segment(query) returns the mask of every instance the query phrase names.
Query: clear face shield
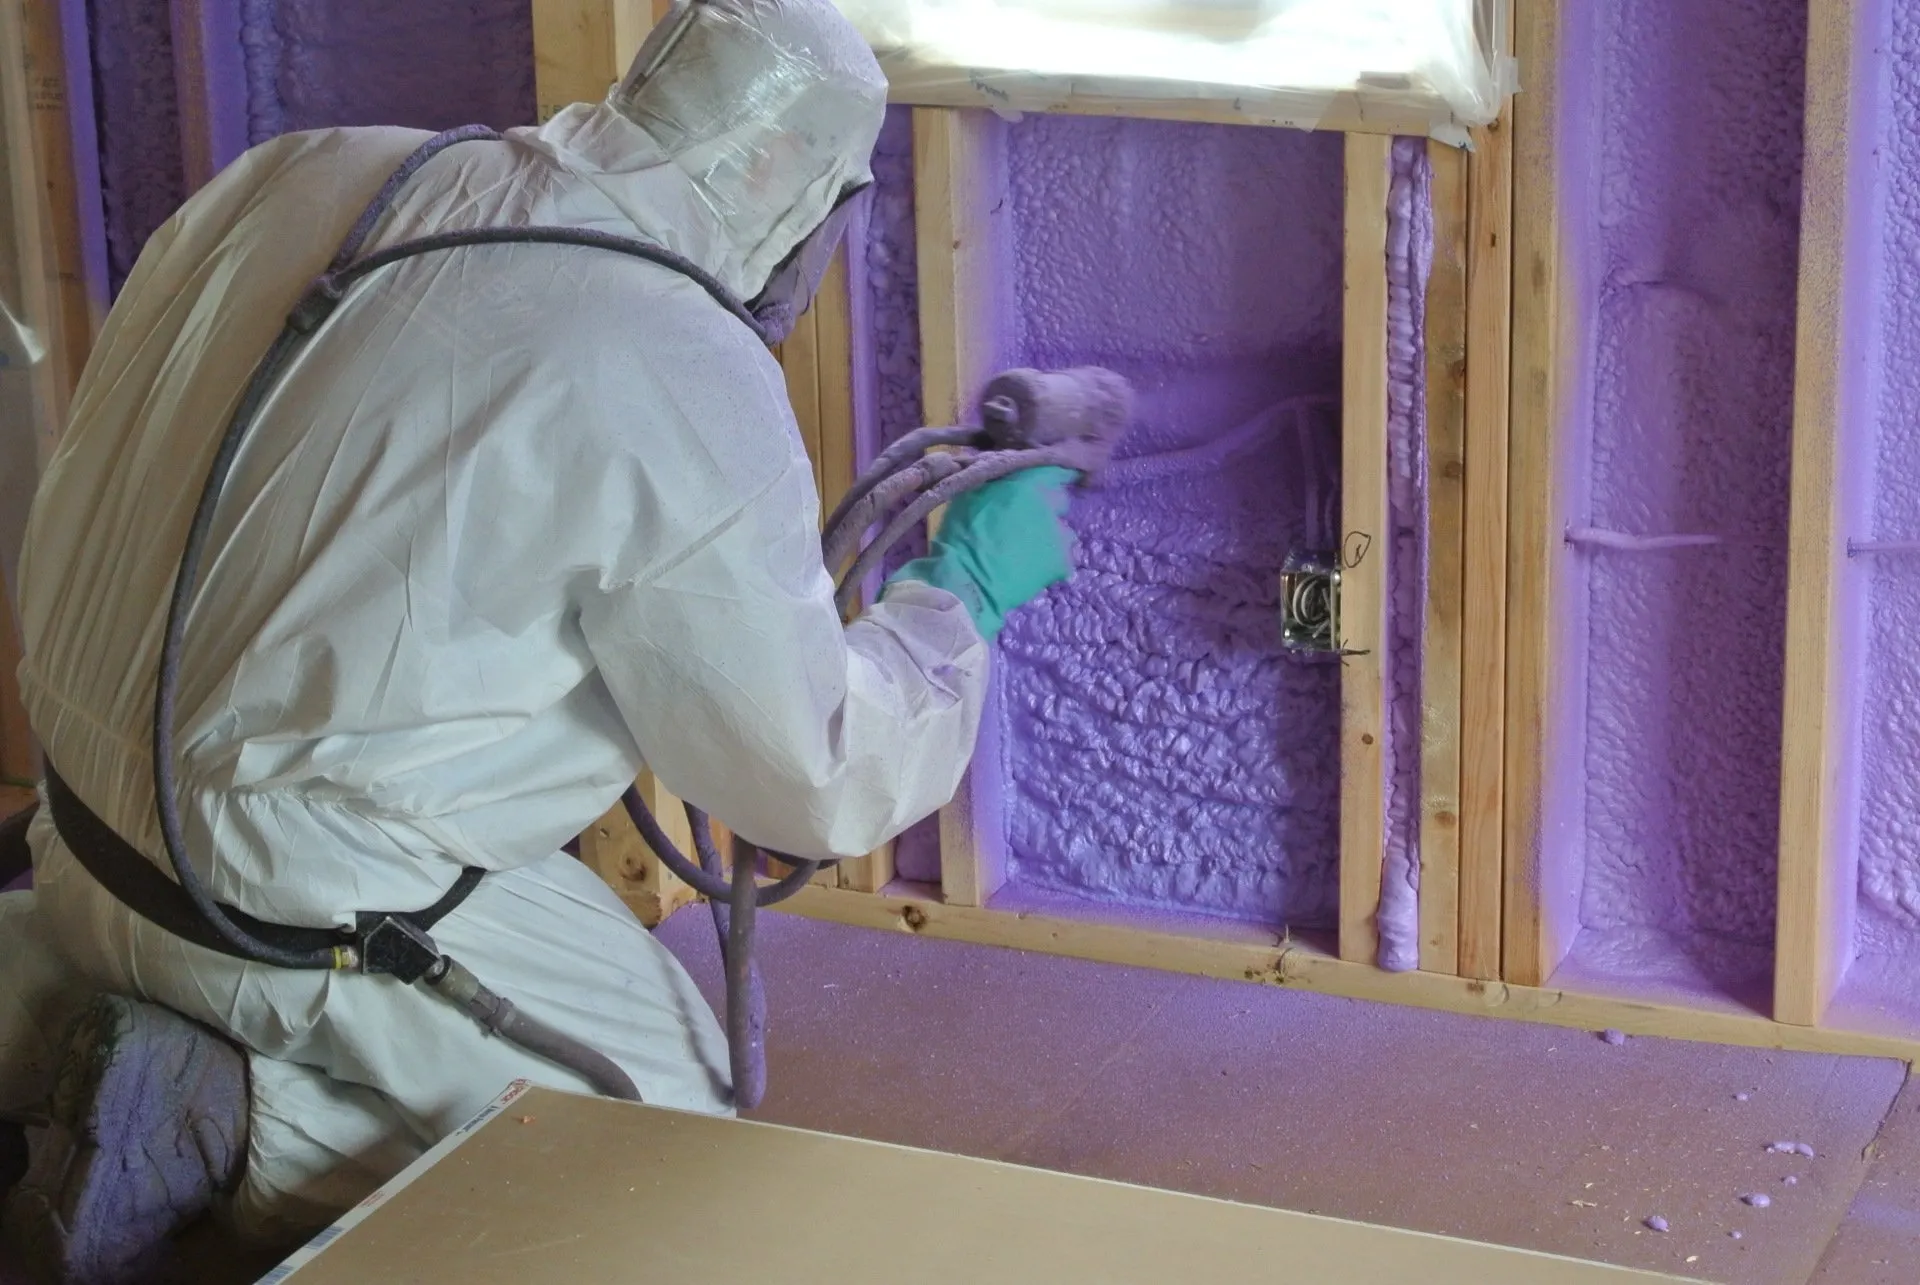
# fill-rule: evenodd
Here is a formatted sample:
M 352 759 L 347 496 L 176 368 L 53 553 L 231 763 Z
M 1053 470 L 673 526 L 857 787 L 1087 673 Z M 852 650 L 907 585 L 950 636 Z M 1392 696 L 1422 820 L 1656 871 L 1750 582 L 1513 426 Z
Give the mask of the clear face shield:
M 866 163 L 884 111 L 886 84 L 862 38 L 824 0 L 778 5 L 746 0 L 683 0 L 650 36 L 610 102 L 654 137 L 692 178 L 696 194 L 749 253 L 742 267 L 755 279 L 764 258 L 791 244 L 746 306 L 774 344 L 784 338 L 809 304 L 872 179 Z M 805 227 L 797 242 L 786 241 Z

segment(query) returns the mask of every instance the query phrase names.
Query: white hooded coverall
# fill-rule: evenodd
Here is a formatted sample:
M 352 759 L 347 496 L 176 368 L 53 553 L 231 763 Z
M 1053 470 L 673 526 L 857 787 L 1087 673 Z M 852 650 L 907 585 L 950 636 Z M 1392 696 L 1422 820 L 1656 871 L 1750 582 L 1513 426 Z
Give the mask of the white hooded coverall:
M 513 1003 L 614 1058 L 652 1104 L 727 1110 L 725 1039 L 686 974 L 601 882 L 558 848 L 601 815 L 642 768 L 755 843 L 805 857 L 867 852 L 952 797 L 970 753 L 985 689 L 987 650 L 956 598 L 908 583 L 843 630 L 818 544 L 818 498 L 777 364 L 747 328 L 675 272 L 591 247 L 477 246 L 403 261 L 360 283 L 296 360 L 255 423 L 227 483 L 186 631 L 176 752 L 189 849 L 213 896 L 272 923 L 346 926 L 357 911 L 427 907 L 471 864 L 496 872 L 433 932 L 440 946 Z M 168 594 L 211 454 L 250 371 L 383 180 L 427 136 L 398 128 L 289 135 L 247 152 L 153 236 L 111 315 L 34 505 L 22 567 L 23 693 L 49 759 L 94 812 L 163 867 L 149 761 L 155 671 Z M 585 1092 L 587 1085 L 390 976 L 275 970 L 188 946 L 120 906 L 73 861 L 42 808 L 33 833 L 34 891 L 0 898 L 0 1111 L 43 1092 L 60 1015 L 87 987 L 137 994 L 212 1025 L 252 1051 L 249 1167 L 233 1211 L 243 1229 L 275 1233 L 323 1223 L 471 1115 L 516 1076 Z M 689 74 L 565 111 L 543 127 L 449 148 L 413 177 L 365 250 L 449 228 L 536 224 L 594 228 L 665 245 L 748 298 L 866 167 L 885 93 L 874 59 L 824 0 L 721 0 L 676 56 Z

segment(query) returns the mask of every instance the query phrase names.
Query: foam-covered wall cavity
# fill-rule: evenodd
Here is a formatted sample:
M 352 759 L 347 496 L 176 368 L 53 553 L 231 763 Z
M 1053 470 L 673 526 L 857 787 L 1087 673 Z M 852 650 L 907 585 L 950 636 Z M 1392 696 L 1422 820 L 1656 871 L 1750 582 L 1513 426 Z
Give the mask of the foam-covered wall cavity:
M 1132 379 L 1140 393 L 1138 421 L 1104 487 L 1074 504 L 1079 569 L 1074 579 L 1011 619 L 999 647 L 1005 728 L 998 765 L 1012 877 L 1019 884 L 1123 904 L 1207 911 L 1266 922 L 1327 923 L 1337 908 L 1338 668 L 1285 657 L 1278 638 L 1278 573 L 1288 548 L 1331 532 L 1329 498 L 1337 495 L 1342 149 L 1339 136 L 1153 122 L 1031 117 L 1008 130 L 1013 300 L 1005 351 L 1024 366 L 1107 365 Z
M 1594 12 L 1590 44 L 1565 48 L 1563 60 L 1594 85 L 1593 211 L 1569 208 L 1570 222 L 1592 232 L 1571 250 L 1596 287 L 1590 371 L 1592 449 L 1568 502 L 1569 537 L 1589 579 L 1584 700 L 1583 749 L 1561 765 L 1585 778 L 1580 833 L 1559 836 L 1543 860 L 1584 860 L 1578 953 L 1612 972 L 1725 987 L 1764 975 L 1773 931 L 1794 328 L 1806 7 L 1795 0 L 1628 0 Z M 1670 536 L 1707 536 L 1707 540 L 1657 548 Z
M 94 103 L 111 288 L 117 291 L 131 270 L 145 241 L 173 212 L 186 195 L 168 0 L 92 0 L 86 6 L 94 90 Z
M 870 165 L 876 178 L 867 220 L 851 235 L 848 252 L 860 262 L 849 278 L 853 290 L 856 372 L 855 433 L 857 448 L 863 463 L 897 438 L 923 425 L 916 255 L 911 108 L 890 107 Z M 940 883 L 938 817 L 923 821 L 898 838 L 895 849 L 896 874 L 902 879 L 932 884 Z M 924 535 L 916 532 L 890 553 L 884 569 L 889 572 L 926 551 Z
M 396 124 L 438 130 L 476 122 L 503 128 L 532 122 L 534 110 L 531 4 L 516 0 L 240 0 L 249 100 L 249 138 L 256 143 L 285 132 L 332 126 Z
M 344 125 L 398 125 L 436 129 L 477 121 L 503 128 L 532 122 L 534 108 L 531 9 L 524 0 L 201 0 L 190 6 L 183 0 L 92 0 L 86 5 L 111 282 L 117 292 L 149 236 L 187 198 L 172 40 L 175 13 L 224 4 L 236 20 L 207 26 L 241 33 L 235 47 L 206 49 L 208 61 L 234 65 L 247 84 L 245 138 L 255 144 L 284 132 Z
M 1385 852 L 1378 920 L 1380 966 L 1397 972 L 1418 967 L 1421 799 L 1420 764 L 1423 726 L 1422 645 L 1427 583 L 1427 506 L 1425 294 L 1434 250 L 1430 167 L 1425 139 L 1401 138 L 1393 144 L 1387 243 L 1388 315 L 1387 345 L 1389 469 L 1389 632 L 1383 655 L 1388 727 L 1383 743 L 1386 784 Z
M 1878 140 L 1882 165 L 1878 196 L 1878 336 L 1870 362 L 1880 381 L 1878 405 L 1871 409 L 1877 430 L 1870 467 L 1874 495 L 1870 515 L 1850 516 L 1848 535 L 1896 547 L 1856 557 L 1869 576 L 1865 676 L 1861 712 L 1858 949 L 1864 955 L 1898 955 L 1920 960 L 1920 2 L 1899 0 L 1889 7 L 1892 39 Z

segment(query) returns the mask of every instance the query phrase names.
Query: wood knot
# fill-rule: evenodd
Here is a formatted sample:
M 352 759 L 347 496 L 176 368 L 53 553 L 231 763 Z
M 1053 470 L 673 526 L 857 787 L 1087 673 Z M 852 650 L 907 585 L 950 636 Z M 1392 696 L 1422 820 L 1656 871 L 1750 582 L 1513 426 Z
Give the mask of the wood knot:
M 919 906 L 910 905 L 901 910 L 901 918 L 906 927 L 911 931 L 918 932 L 924 927 L 928 919 L 926 912 Z

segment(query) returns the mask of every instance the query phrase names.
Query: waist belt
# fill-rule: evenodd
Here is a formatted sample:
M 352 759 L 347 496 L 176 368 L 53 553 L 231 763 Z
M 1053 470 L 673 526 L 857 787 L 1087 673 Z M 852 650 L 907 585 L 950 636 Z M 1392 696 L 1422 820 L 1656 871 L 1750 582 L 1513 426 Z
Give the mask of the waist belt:
M 55 830 L 79 863 L 109 894 L 154 925 L 193 944 L 236 958 L 247 958 L 213 930 L 178 885 L 88 808 L 48 763 L 44 776 Z M 392 971 L 377 967 L 376 953 L 367 949 L 368 940 L 382 925 L 395 920 L 423 934 L 463 902 L 479 884 L 485 872 L 477 867 L 464 868 L 448 892 L 431 906 L 416 912 L 358 912 L 354 929 L 295 927 L 264 922 L 232 906 L 220 905 L 225 914 L 248 933 L 276 947 L 293 951 L 334 951 L 342 967 L 357 963 L 368 971 Z

